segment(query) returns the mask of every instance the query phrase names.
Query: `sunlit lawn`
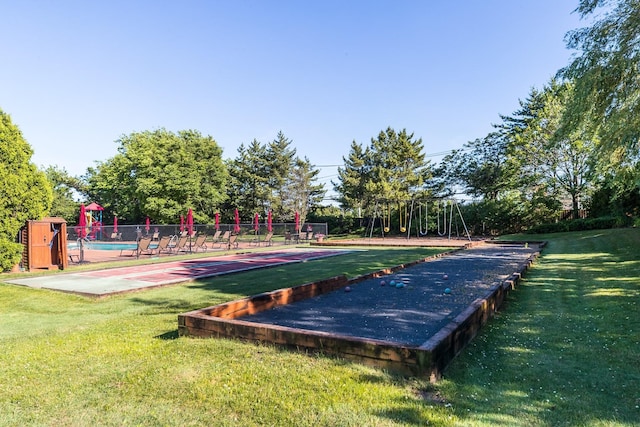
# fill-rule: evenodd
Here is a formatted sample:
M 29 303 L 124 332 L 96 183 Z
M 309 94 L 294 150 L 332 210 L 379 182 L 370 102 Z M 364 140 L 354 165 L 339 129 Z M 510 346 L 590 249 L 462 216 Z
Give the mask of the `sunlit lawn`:
M 303 354 L 271 346 L 221 339 L 177 338 L 177 314 L 240 297 L 338 274 L 356 275 L 429 255 L 428 249 L 371 250 L 300 264 L 238 274 L 98 300 L 53 292 L 0 284 L 0 425 L 150 425 L 232 425 L 359 426 L 414 425 L 554 425 L 635 425 L 640 418 L 640 334 L 638 304 L 640 297 L 640 233 L 635 229 L 548 236 L 550 245 L 517 290 L 511 294 L 504 309 L 446 371 L 444 380 L 433 386 L 423 379 L 404 378 L 332 357 Z

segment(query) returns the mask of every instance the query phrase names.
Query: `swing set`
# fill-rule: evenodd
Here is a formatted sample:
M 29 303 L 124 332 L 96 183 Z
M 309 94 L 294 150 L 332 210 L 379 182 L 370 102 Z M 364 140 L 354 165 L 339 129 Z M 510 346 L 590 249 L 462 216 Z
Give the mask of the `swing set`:
M 392 205 L 397 204 L 398 219 L 397 223 L 399 232 L 406 235 L 407 239 L 411 238 L 412 230 L 412 220 L 415 220 L 415 237 L 428 237 L 431 227 L 433 234 L 442 237 L 447 236 L 450 240 L 455 229 L 455 235 L 460 237 L 460 224 L 470 242 L 471 238 L 458 203 L 453 199 L 431 201 L 432 209 L 432 217 L 429 216 L 429 200 L 419 200 L 413 199 L 409 201 L 396 201 L 382 200 L 376 201 L 373 220 L 369 222 L 366 233 L 371 238 L 376 227 L 377 218 L 380 219 L 382 238 L 391 233 L 392 225 Z

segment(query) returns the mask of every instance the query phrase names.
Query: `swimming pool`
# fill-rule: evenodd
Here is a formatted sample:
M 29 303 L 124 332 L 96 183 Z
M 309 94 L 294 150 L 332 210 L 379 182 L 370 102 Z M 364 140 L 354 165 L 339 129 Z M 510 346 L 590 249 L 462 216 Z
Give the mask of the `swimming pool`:
M 114 243 L 92 242 L 84 243 L 83 246 L 85 249 L 92 250 L 107 250 L 114 251 L 129 250 L 133 250 L 137 247 L 136 243 Z M 77 241 L 72 243 L 68 243 L 67 248 L 70 250 L 79 249 Z

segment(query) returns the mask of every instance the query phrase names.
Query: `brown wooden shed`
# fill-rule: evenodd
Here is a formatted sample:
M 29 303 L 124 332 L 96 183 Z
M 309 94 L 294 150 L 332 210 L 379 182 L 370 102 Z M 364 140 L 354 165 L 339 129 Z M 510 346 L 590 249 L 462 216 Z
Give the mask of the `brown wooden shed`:
M 45 270 L 65 269 L 68 263 L 67 258 L 67 231 L 66 222 L 63 218 L 57 217 L 46 217 L 40 220 L 31 220 L 27 221 L 21 232 L 21 241 L 24 246 L 22 261 L 22 267 L 26 270 L 47 269 Z

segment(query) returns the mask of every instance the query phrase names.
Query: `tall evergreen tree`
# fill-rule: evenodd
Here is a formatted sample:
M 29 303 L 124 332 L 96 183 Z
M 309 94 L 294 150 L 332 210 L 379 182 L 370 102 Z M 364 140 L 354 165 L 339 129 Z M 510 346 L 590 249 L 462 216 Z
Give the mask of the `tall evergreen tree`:
M 371 165 L 369 159 L 369 148 L 365 149 L 355 141 L 352 141 L 349 153 L 347 158 L 343 157 L 344 167 L 338 167 L 338 182 L 332 182 L 334 189 L 339 196 L 339 203 L 343 209 L 351 210 L 355 210 L 358 217 L 362 216 L 362 210 L 368 205 L 368 194 L 366 191 L 366 183 L 369 178 Z
M 398 133 L 389 126 L 385 131 L 381 131 L 377 138 L 371 140 L 370 151 L 370 175 L 365 187 L 371 198 L 384 200 L 405 201 L 410 199 L 423 192 L 424 183 L 431 175 L 429 162 L 424 158 L 422 139 L 413 140 L 414 135 L 409 133 L 404 129 Z
M 291 147 L 292 141 L 285 137 L 283 132 L 279 131 L 275 139 L 267 146 L 266 153 L 266 164 L 269 175 L 268 178 L 268 188 L 270 192 L 269 201 L 271 209 L 277 219 L 283 221 L 292 219 L 292 213 L 283 205 L 283 201 L 286 197 L 286 183 L 294 164 L 296 153 L 296 149 Z
M 255 213 L 264 214 L 270 206 L 269 169 L 266 159 L 267 155 L 266 147 L 254 139 L 247 147 L 242 143 L 238 149 L 238 156 L 233 160 L 229 161 L 228 166 L 230 177 L 228 192 L 228 213 L 237 207 L 243 216 L 251 216 Z
M 313 167 L 307 158 L 304 159 L 296 158 L 294 165 L 290 172 L 285 188 L 283 206 L 289 215 L 295 215 L 295 211 L 299 213 L 301 226 L 306 220 L 307 216 L 311 209 L 320 203 L 324 197 L 325 192 L 323 184 L 317 184 L 317 178 L 320 171 Z

